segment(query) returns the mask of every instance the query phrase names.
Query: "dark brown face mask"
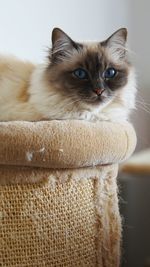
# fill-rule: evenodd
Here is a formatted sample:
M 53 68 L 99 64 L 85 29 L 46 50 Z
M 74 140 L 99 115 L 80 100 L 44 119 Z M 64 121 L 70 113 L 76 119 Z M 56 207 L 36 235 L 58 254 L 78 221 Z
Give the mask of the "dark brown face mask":
M 128 71 L 130 64 L 127 58 L 126 47 L 127 30 L 123 28 L 119 30 L 112 35 L 105 41 L 91 44 L 85 43 L 78 43 L 72 40 L 68 35 L 58 28 L 55 28 L 52 33 L 52 48 L 49 55 L 50 62 L 47 71 L 47 76 L 49 81 L 60 93 L 65 94 L 70 97 L 93 105 L 110 100 L 116 92 L 116 91 L 121 89 L 128 83 Z M 111 53 L 113 54 L 111 58 Z

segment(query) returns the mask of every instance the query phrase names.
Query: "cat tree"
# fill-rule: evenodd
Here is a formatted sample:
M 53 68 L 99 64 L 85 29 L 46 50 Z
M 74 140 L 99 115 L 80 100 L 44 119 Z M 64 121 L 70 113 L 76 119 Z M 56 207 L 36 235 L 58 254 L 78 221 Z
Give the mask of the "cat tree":
M 118 207 L 118 200 L 116 179 L 118 167 L 118 163 L 123 161 L 130 156 L 134 149 L 136 142 L 136 138 L 134 130 L 129 123 L 120 124 L 116 123 L 106 122 L 93 123 L 81 121 L 47 121 L 43 122 L 4 122 L 0 123 L 0 266 L 21 267 L 36 267 L 52 266 L 60 267 L 67 266 L 74 267 L 83 266 L 115 267 L 119 266 L 120 256 L 121 222 Z

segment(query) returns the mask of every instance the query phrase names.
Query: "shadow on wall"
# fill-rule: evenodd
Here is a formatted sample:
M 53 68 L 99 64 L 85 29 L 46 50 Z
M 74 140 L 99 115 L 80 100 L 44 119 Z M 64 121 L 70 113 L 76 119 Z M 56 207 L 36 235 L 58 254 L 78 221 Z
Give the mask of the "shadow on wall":
M 134 123 L 137 132 L 138 142 L 136 150 L 144 149 L 150 147 L 150 63 L 149 56 L 150 36 L 147 30 L 146 30 L 150 22 L 149 10 L 150 10 L 150 0 L 139 1 L 141 0 L 131 0 L 133 1 L 127 0 L 128 10 L 128 15 L 129 27 L 130 31 L 129 32 L 129 41 L 131 48 L 135 53 L 134 58 L 135 64 L 137 71 L 137 76 L 138 80 L 137 85 L 138 90 L 137 97 L 137 102 L 136 104 L 137 110 L 133 111 L 132 120 Z

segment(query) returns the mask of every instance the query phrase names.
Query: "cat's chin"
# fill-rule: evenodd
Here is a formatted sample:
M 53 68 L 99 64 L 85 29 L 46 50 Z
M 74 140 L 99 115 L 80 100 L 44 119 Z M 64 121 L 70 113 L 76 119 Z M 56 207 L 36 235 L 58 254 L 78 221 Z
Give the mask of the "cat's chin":
M 96 107 L 107 104 L 107 102 L 109 102 L 106 97 L 98 96 L 93 97 L 88 99 L 87 98 L 85 102 L 90 105 L 94 106 L 98 106 Z

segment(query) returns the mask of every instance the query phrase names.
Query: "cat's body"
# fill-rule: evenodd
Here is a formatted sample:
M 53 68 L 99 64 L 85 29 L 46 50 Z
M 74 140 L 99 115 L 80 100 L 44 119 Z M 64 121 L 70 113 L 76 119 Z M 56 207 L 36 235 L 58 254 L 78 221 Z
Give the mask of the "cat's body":
M 106 41 L 101 43 L 85 44 L 76 43 L 69 38 L 65 33 L 58 29 L 53 30 L 52 40 L 53 46 L 49 56 L 49 60 L 44 64 L 38 65 L 34 65 L 30 63 L 19 61 L 17 58 L 0 56 L 0 121 L 21 120 L 35 121 L 40 120 L 65 119 L 80 119 L 92 121 L 101 120 L 121 121 L 127 119 L 129 111 L 134 107 L 135 88 L 134 71 L 132 67 L 126 58 L 124 45 L 126 37 L 125 29 L 120 30 L 113 35 Z M 114 77 L 108 78 L 113 71 L 116 72 Z

